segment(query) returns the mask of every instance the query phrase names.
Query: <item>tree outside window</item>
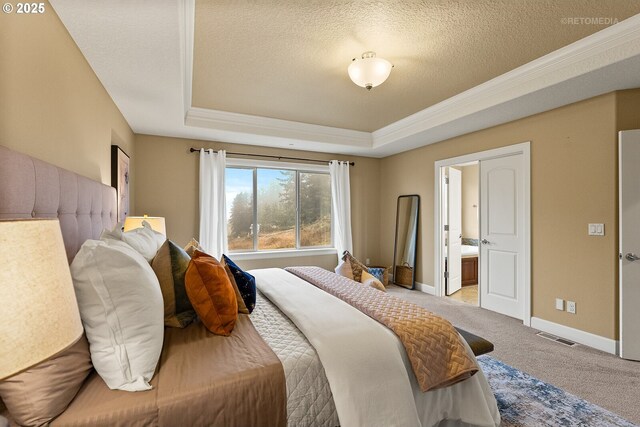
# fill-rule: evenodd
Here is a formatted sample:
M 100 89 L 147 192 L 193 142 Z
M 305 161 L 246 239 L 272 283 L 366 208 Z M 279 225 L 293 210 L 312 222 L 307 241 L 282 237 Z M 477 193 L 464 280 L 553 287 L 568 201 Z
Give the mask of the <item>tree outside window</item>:
M 227 167 L 226 172 L 226 187 L 229 246 L 230 251 L 257 251 L 323 247 L 331 247 L 331 191 L 329 174 L 325 173 L 263 168 L 239 168 Z

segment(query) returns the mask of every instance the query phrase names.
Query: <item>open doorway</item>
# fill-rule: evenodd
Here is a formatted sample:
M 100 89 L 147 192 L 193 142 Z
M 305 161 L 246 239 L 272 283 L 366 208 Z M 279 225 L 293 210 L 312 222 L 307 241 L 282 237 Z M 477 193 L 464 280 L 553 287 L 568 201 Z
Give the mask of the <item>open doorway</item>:
M 434 181 L 434 232 L 435 240 L 434 263 L 434 295 L 441 297 L 456 293 L 456 287 L 462 288 L 462 237 L 468 238 L 462 230 L 462 174 L 457 166 L 466 166 L 479 163 L 477 218 L 479 216 L 477 270 L 478 296 L 476 304 L 483 308 L 520 319 L 529 327 L 531 320 L 531 244 L 530 227 L 531 221 L 530 200 L 530 142 L 513 145 L 436 161 Z M 460 182 L 459 198 L 449 198 L 448 191 L 453 179 Z M 450 211 L 460 216 L 455 225 L 447 216 Z M 460 209 L 444 209 L 453 202 L 460 204 Z M 449 260 L 461 258 L 460 263 L 454 262 L 449 266 Z M 449 184 L 445 185 L 445 174 L 448 169 Z M 467 254 L 473 259 L 475 254 Z
M 444 179 L 442 192 L 444 196 L 441 215 L 445 222 L 445 235 L 443 252 L 445 256 L 445 295 L 449 298 L 468 304 L 479 305 L 478 292 L 479 276 L 478 272 L 479 262 L 479 167 L 478 160 L 466 163 L 443 167 Z

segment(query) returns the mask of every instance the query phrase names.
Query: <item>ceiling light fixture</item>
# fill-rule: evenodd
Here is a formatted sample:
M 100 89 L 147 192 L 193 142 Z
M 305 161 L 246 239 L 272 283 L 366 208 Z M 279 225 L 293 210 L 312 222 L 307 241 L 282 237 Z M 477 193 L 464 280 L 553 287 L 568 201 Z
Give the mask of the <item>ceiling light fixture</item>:
M 349 76 L 354 83 L 369 90 L 383 83 L 389 76 L 393 65 L 388 61 L 382 58 L 377 58 L 374 51 L 363 52 L 361 59 L 354 58 L 348 68 L 348 72 Z

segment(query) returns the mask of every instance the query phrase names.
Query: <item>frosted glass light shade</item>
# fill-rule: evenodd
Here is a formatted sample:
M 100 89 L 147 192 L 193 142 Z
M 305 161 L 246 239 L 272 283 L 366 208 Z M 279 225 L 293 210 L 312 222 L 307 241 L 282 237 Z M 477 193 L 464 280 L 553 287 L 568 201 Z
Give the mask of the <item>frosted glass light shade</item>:
M 2 320 L 0 324 L 0 380 L 18 373 L 35 365 L 64 350 L 76 342 L 84 332 L 80 317 L 67 258 L 58 220 L 35 220 L 0 221 L 0 259 L 2 263 L 0 270 L 0 300 L 2 307 Z
M 125 221 L 124 226 L 124 232 L 143 227 L 142 222 L 147 221 L 153 230 L 157 232 L 161 233 L 166 236 L 165 217 L 150 217 L 145 215 L 143 216 L 128 216 Z
M 365 88 L 368 90 L 381 84 L 389 77 L 393 65 L 388 61 L 382 58 L 377 58 L 375 52 L 364 52 L 361 59 L 354 59 L 348 68 L 348 73 L 352 81 L 357 85 Z

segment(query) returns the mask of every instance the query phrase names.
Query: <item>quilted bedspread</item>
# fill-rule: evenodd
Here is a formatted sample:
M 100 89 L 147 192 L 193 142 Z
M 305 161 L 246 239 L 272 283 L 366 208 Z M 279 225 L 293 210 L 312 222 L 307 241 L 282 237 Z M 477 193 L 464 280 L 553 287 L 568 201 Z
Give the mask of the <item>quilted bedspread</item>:
M 446 320 L 430 312 L 424 308 L 366 286 L 318 267 L 288 267 L 287 271 L 311 283 L 338 298 L 346 302 L 387 327 L 397 335 L 405 348 L 418 383 L 423 392 L 448 386 L 464 380 L 474 375 L 479 369 L 475 358 L 468 353 L 461 337 L 452 325 Z
M 287 393 L 287 426 L 292 427 L 334 427 L 340 424 L 330 387 L 322 364 L 316 351 L 303 334 L 282 312 L 258 291 L 256 305 L 250 317 L 258 333 L 273 350 L 282 363 L 285 373 Z

